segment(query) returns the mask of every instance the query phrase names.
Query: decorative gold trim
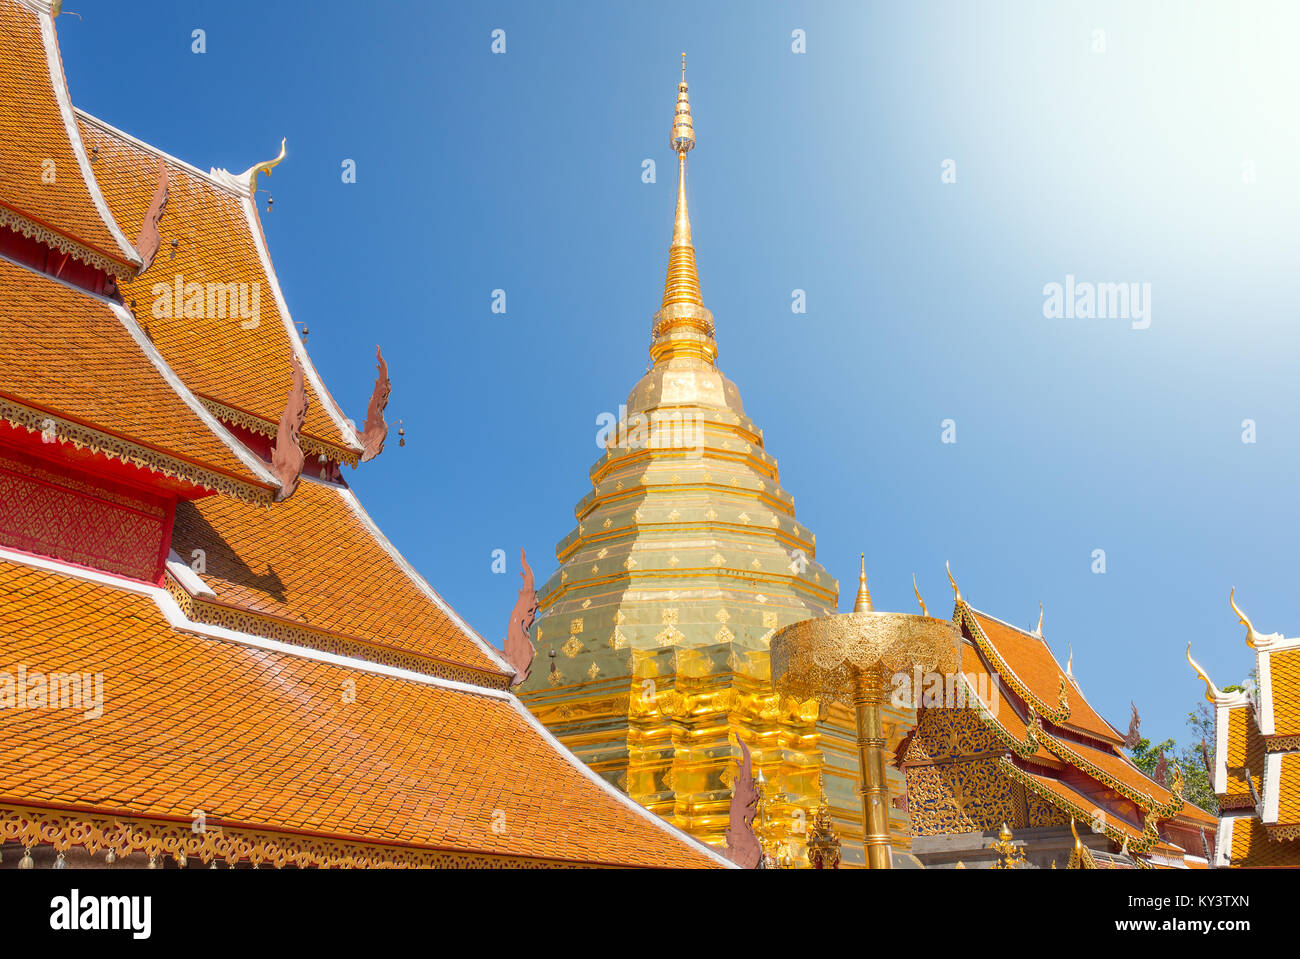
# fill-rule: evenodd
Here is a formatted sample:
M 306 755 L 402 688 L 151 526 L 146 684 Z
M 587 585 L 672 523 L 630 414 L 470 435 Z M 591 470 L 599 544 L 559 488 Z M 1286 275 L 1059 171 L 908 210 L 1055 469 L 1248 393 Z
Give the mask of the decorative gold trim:
M 1032 776 L 1022 771 L 1005 756 L 998 759 L 999 768 L 1011 778 L 1046 801 L 1074 818 L 1086 821 L 1094 821 L 1094 813 L 1081 807 L 1042 785 Z M 1135 839 L 1128 833 L 1112 827 L 1107 820 L 1101 823 L 1104 834 L 1122 847 L 1127 841 L 1130 852 L 1147 853 L 1160 841 L 1155 815 L 1148 812 L 1140 837 Z
M 52 436 L 60 442 L 70 443 L 78 450 L 85 448 L 111 459 L 194 484 L 208 490 L 225 494 L 242 501 L 258 505 L 268 505 L 274 501 L 275 490 L 256 486 L 185 461 L 164 453 L 22 404 L 0 396 L 0 418 L 15 427 Z
M 1009 687 L 1026 703 L 1036 706 L 1040 716 L 1052 725 L 1065 726 L 1070 714 L 1065 678 L 1061 677 L 1057 708 L 1053 708 L 1031 691 L 1017 676 L 984 633 L 969 605 L 959 597 L 953 620 L 969 627 L 978 648 L 992 663 Z
M 208 865 L 221 858 L 229 866 L 248 864 L 258 866 L 312 868 L 579 868 L 590 865 L 610 865 L 424 847 L 387 846 L 314 834 L 291 834 L 265 829 L 209 824 L 202 832 L 195 832 L 191 821 L 167 821 L 148 817 L 44 808 L 7 803 L 0 804 L 0 841 L 16 842 L 28 849 L 46 843 L 61 853 L 78 846 L 93 855 L 101 850 L 111 850 L 118 858 L 138 852 L 152 859 L 168 855 L 184 867 L 192 858 Z
M 0 224 L 24 236 L 69 255 L 79 261 L 123 280 L 129 279 L 137 275 L 137 267 L 120 263 L 88 247 L 53 229 L 28 218 L 6 206 L 0 206 Z
M 224 422 L 240 426 L 254 433 L 274 439 L 278 429 L 278 424 L 228 406 L 204 396 L 197 396 L 208 411 Z M 328 458 L 339 461 L 355 468 L 359 465 L 361 453 L 352 449 L 317 439 L 305 433 L 299 433 L 299 445 L 307 455 L 324 455 Z
M 440 660 L 361 639 L 303 627 L 271 617 L 195 598 L 168 571 L 164 585 L 189 621 L 194 623 L 225 628 L 254 636 L 288 643 L 292 645 L 340 655 L 480 687 L 501 690 L 509 688 L 510 676 Z

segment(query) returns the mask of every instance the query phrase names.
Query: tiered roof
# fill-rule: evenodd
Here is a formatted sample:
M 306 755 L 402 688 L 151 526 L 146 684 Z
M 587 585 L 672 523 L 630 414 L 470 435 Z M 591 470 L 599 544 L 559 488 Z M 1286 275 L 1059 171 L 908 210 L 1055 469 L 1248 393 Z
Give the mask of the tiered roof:
M 47 3 L 30 0 L 11 0 L 0 7 L 0 25 L 4 54 L 0 63 L 0 223 L 76 259 L 122 277 L 136 274 L 142 259 L 112 217 L 97 186 L 74 117 Z
M 219 490 L 250 503 L 268 504 L 279 484 L 259 459 L 232 438 L 173 374 L 145 337 L 129 312 L 119 303 L 84 292 L 0 258 L 0 418 L 14 428 L 43 433 L 47 442 L 61 441 L 210 490 Z
M 274 436 L 292 377 L 291 356 L 305 367 L 309 405 L 302 435 L 304 451 L 357 465 L 362 443 L 315 371 L 289 312 L 270 260 L 250 187 L 252 173 L 242 179 L 216 170 L 205 173 L 78 111 L 79 128 L 87 143 L 98 150 L 94 171 L 115 217 L 126 223 L 142 223 L 158 186 L 160 161 L 167 167 L 168 195 L 162 224 L 166 242 L 147 273 L 121 283 L 123 299 L 135 303 L 134 311 L 169 364 L 221 420 L 269 437 Z M 159 306 L 158 283 L 173 291 L 178 278 L 182 284 L 234 284 L 258 298 L 257 322 L 236 316 L 187 318 L 173 295 L 171 303 Z
M 10 661 L 43 675 L 103 680 L 102 714 L 39 705 L 0 709 L 0 841 L 210 861 L 311 865 L 531 865 L 718 866 L 727 861 L 628 800 L 559 745 L 507 689 L 514 672 L 435 592 L 384 537 L 342 481 L 304 478 L 290 498 L 276 502 L 281 485 L 251 448 L 277 432 L 294 358 L 304 367 L 311 406 L 301 445 L 336 461 L 356 463 L 362 446 L 312 369 L 275 281 L 248 186 L 221 171 L 205 174 L 84 116 L 95 160 L 82 167 L 84 191 L 69 190 L 45 212 L 91 237 L 101 175 L 119 216 L 139 222 L 161 193 L 158 162 L 168 170 L 160 252 L 143 276 L 123 266 L 119 282 L 68 288 L 44 254 L 0 263 L 0 318 L 9 350 L 0 357 L 0 404 L 43 418 L 0 427 L 5 454 L 34 430 L 50 431 L 22 465 L 28 489 L 55 478 L 60 504 L 96 500 L 123 512 L 144 509 L 167 559 L 160 580 L 118 571 L 94 550 L 53 552 L 15 540 L 17 528 L 54 522 L 44 511 L 0 512 L 0 632 Z M 152 284 L 184 282 L 262 284 L 260 323 L 155 316 Z M 34 0 L 0 0 L 0 64 L 15 71 L 3 88 L 41 90 L 30 45 L 41 42 L 57 61 L 49 6 Z M 32 207 L 31 185 L 0 180 L 3 208 Z M 121 460 L 165 479 L 119 487 Z M 94 517 L 73 516 L 64 541 L 94 535 Z M 2 149 L 21 154 L 27 143 L 12 130 Z M 11 675 L 2 674 L 0 698 L 16 695 Z M 64 242 L 33 232 L 24 241 Z M 69 137 L 81 136 L 67 107 Z M 209 828 L 191 829 L 197 809 Z M 105 212 L 107 236 L 120 231 Z M 6 101 L 0 129 L 13 120 Z
M 917 733 L 903 754 L 903 764 L 923 790 L 935 779 L 955 781 L 942 765 L 957 760 L 981 766 L 978 787 L 990 796 L 1004 792 L 1006 779 L 1018 784 L 1028 795 L 1058 812 L 1035 811 L 1020 826 L 1044 826 L 1069 819 L 1088 823 L 1108 837 L 1135 865 L 1201 865 L 1206 858 L 1201 835 L 1210 843 L 1216 820 L 1182 798 L 1181 774 L 1176 771 L 1170 788 L 1153 781 L 1122 753 L 1124 738 L 1090 706 L 1069 670 L 1063 669 L 1039 633 L 1017 628 L 976 609 L 958 596 L 953 618 L 962 628 L 962 663 L 965 704 L 948 704 L 941 710 L 926 708 L 920 717 Z M 954 714 L 947 722 L 960 729 L 956 715 L 972 709 L 992 739 L 966 734 L 955 750 L 935 734 L 941 715 Z M 929 831 L 933 833 L 997 828 L 998 823 L 981 821 L 979 810 L 958 817 L 937 819 Z M 924 813 L 913 808 L 922 833 L 927 829 Z M 1015 804 L 998 806 L 997 815 L 1009 815 Z M 972 810 L 983 809 L 980 795 L 975 795 Z
M 1206 699 L 1215 706 L 1216 737 L 1212 775 L 1213 787 L 1220 804 L 1220 823 L 1215 852 L 1215 865 L 1241 867 L 1300 867 L 1300 638 L 1285 638 L 1281 633 L 1260 634 L 1233 601 L 1233 608 L 1247 630 L 1246 643 L 1255 653 L 1255 686 L 1252 690 L 1225 692 L 1217 688 L 1188 652 L 1188 659 L 1206 684 Z

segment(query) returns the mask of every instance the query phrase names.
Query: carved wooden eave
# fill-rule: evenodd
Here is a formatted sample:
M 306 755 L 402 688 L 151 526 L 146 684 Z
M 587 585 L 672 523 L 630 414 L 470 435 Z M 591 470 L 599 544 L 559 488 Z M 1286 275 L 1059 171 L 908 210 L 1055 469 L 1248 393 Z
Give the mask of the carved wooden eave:
M 304 371 L 295 354 L 291 359 L 293 371 L 293 379 L 279 423 L 272 454 L 271 465 L 272 471 L 281 484 L 281 489 L 276 498 L 282 502 L 294 493 L 300 480 L 306 457 L 299 441 L 299 433 L 305 421 L 309 401 L 306 392 Z
M 742 738 L 739 742 L 742 755 L 740 769 L 735 778 L 730 802 L 728 826 L 726 832 L 726 855 L 741 868 L 757 868 L 762 858 L 762 848 L 753 827 L 753 821 L 756 815 L 759 797 L 753 773 L 751 752 Z
M 376 349 L 377 370 L 378 374 L 368 406 L 364 428 L 360 437 L 363 448 L 361 462 L 367 462 L 377 457 L 383 450 L 388 431 L 388 427 L 384 415 L 391 393 L 391 384 L 388 373 L 388 368 L 378 345 Z
M 522 587 L 519 591 L 517 600 L 511 612 L 504 649 L 506 659 L 516 672 L 512 685 L 522 684 L 529 676 L 536 650 L 529 638 L 529 632 L 535 619 L 538 607 L 538 599 L 534 584 L 534 575 L 526 560 L 525 551 L 521 547 L 520 554 Z
M 141 226 L 140 232 L 134 246 L 142 261 L 141 274 L 148 270 L 161 245 L 159 225 L 164 214 L 168 198 L 169 178 L 166 163 L 160 158 L 158 162 L 159 177 L 158 184 Z

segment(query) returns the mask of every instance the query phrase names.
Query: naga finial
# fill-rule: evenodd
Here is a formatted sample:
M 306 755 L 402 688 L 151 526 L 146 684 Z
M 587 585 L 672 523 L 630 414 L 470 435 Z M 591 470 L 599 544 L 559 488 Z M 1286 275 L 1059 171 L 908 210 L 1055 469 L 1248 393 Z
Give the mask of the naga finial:
M 922 615 L 928 617 L 928 609 L 918 589 L 915 573 L 913 576 L 914 589 L 914 593 L 922 611 Z
M 1073 657 L 1072 644 L 1067 642 L 1068 655 L 1066 675 L 1071 681 L 1075 681 L 1072 671 L 1072 663 Z
M 1220 691 L 1214 684 L 1206 672 L 1192 657 L 1190 651 L 1190 641 L 1187 646 L 1186 657 L 1189 663 L 1206 685 L 1206 700 L 1212 704 L 1216 702 L 1222 695 Z
M 1241 624 L 1246 626 L 1248 631 L 1246 639 L 1247 645 L 1254 649 L 1256 645 L 1257 632 L 1250 620 L 1242 610 L 1235 603 L 1234 595 L 1235 593 L 1235 587 L 1230 589 L 1230 605 L 1238 617 Z
M 262 173 L 270 175 L 274 167 L 284 160 L 286 153 L 286 145 L 287 139 L 283 137 L 279 154 L 273 159 L 256 164 L 244 173 L 240 179 L 247 181 L 251 195 L 257 192 L 257 174 Z
M 1041 639 L 1043 636 L 1043 618 L 1044 614 L 1043 605 L 1040 601 L 1040 613 L 1036 627 L 1033 631 L 1033 635 Z
M 956 601 L 961 604 L 962 598 L 960 591 L 951 571 L 949 563 L 945 560 L 945 567 L 949 581 L 954 592 Z

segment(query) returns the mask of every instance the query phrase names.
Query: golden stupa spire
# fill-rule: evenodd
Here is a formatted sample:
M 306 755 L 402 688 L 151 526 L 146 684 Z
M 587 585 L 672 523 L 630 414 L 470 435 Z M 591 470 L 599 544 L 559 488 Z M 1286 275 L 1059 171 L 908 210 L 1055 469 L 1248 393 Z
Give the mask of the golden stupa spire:
M 686 192 L 686 154 L 696 146 L 683 53 L 681 79 L 679 83 L 670 141 L 679 163 L 676 207 L 669 259 L 660 311 L 655 315 L 654 341 L 651 352 L 655 361 L 676 355 L 692 356 L 712 362 L 716 357 L 711 314 L 704 308 L 692 237 Z
M 854 612 L 868 612 L 873 611 L 873 606 L 867 583 L 867 579 L 865 571 L 865 553 L 860 555 L 860 571 L 859 586 L 854 608 Z

